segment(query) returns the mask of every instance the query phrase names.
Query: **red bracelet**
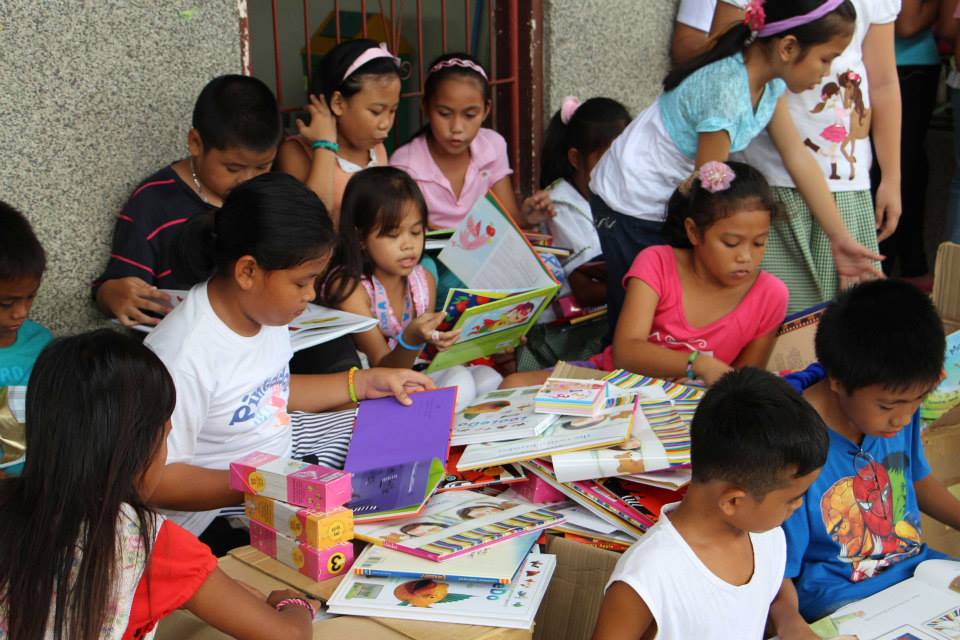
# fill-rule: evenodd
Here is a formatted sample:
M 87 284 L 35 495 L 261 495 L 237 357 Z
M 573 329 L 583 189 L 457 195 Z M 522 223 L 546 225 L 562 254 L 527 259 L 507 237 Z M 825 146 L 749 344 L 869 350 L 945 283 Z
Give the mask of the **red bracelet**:
M 316 609 L 312 603 L 305 599 L 301 598 L 288 598 L 280 601 L 275 605 L 275 609 L 280 612 L 291 606 L 297 606 L 309 610 L 311 617 L 311 621 L 316 615 Z

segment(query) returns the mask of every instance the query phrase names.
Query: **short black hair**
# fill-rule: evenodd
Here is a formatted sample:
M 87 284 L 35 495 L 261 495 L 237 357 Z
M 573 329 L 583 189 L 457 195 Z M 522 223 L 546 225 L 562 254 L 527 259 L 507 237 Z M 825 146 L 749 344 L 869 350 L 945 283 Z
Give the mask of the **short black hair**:
M 262 152 L 278 146 L 283 132 L 279 106 L 273 93 L 262 81 L 253 77 L 231 74 L 216 77 L 205 86 L 198 97 L 193 111 L 192 126 L 199 134 L 206 150 L 211 148 L 222 150 L 233 147 Z
M 815 339 L 816 356 L 828 376 L 836 380 L 851 394 L 858 389 L 878 384 L 889 390 L 904 390 L 923 384 L 936 385 L 942 371 L 946 347 L 943 325 L 929 296 L 906 282 L 890 279 L 863 283 L 841 293 L 829 304 L 820 320 Z
M 28 277 L 41 277 L 45 271 L 46 263 L 45 252 L 26 217 L 7 203 L 0 201 L 0 280 L 10 280 Z
M 786 381 L 768 372 L 754 368 L 746 367 L 725 375 L 706 393 L 696 410 L 691 427 L 692 451 L 691 457 L 693 481 L 701 483 L 720 480 L 736 485 L 758 500 L 784 483 L 784 473 L 791 473 L 793 478 L 803 477 L 824 465 L 830 443 L 827 428 L 814 408 Z

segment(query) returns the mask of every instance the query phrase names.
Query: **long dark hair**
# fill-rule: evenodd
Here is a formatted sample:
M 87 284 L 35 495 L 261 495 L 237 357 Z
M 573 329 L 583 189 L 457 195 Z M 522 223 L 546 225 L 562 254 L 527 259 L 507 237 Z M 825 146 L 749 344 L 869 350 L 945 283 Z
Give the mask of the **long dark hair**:
M 836 9 L 816 20 L 765 38 L 757 38 L 756 44 L 765 45 L 769 42 L 790 35 L 796 38 L 804 55 L 809 47 L 826 42 L 838 35 L 852 33 L 856 17 L 856 9 L 850 0 L 845 0 Z M 687 62 L 675 67 L 668 73 L 663 82 L 664 91 L 669 91 L 675 88 L 689 76 L 703 67 L 742 51 L 747 47 L 752 35 L 751 29 L 744 21 L 733 25 L 716 38 L 711 48 Z M 763 6 L 766 16 L 766 24 L 777 22 L 809 13 L 824 3 L 824 0 L 767 0 Z
M 217 273 L 228 273 L 238 258 L 247 255 L 253 256 L 260 267 L 266 270 L 280 270 L 295 267 L 309 260 L 324 256 L 334 247 L 336 237 L 332 222 L 322 202 L 316 194 L 295 178 L 282 172 L 271 172 L 256 177 L 239 185 L 230 191 L 221 209 L 196 216 L 183 225 L 173 249 L 171 260 L 174 270 L 181 281 L 192 284 L 205 280 Z
M 334 47 L 323 57 L 312 78 L 310 90 L 314 95 L 323 95 L 329 105 L 334 92 L 339 91 L 344 98 L 348 99 L 363 89 L 363 76 L 386 76 L 391 75 L 400 78 L 398 63 L 393 59 L 385 57 L 376 58 L 362 65 L 345 78 L 344 75 L 354 61 L 368 49 L 380 47 L 378 43 L 368 39 L 356 39 L 342 42 Z
M 156 522 L 137 491 L 142 475 L 161 445 L 166 421 L 171 417 L 175 402 L 175 385 L 158 357 L 136 340 L 109 329 L 54 340 L 39 356 L 29 381 L 26 412 L 26 463 L 21 477 L 0 480 L 0 606 L 6 613 L 10 640 L 43 639 L 52 607 L 53 638 L 98 638 L 113 594 L 118 552 L 118 523 L 124 503 L 132 508 L 143 539 L 143 560 L 148 559 Z
M 671 246 L 678 248 L 692 248 L 684 223 L 687 218 L 692 219 L 701 234 L 717 221 L 747 208 L 769 211 L 772 219 L 778 215 L 782 207 L 775 198 L 764 176 L 756 169 L 744 163 L 734 162 L 726 162 L 736 175 L 727 190 L 712 192 L 702 186 L 698 178 L 694 178 L 688 189 L 681 187 L 674 192 L 667 205 L 667 215 L 663 224 L 662 231 Z
M 374 265 L 371 259 L 361 247 L 364 239 L 374 232 L 381 236 L 391 233 L 401 225 L 408 205 L 412 203 L 420 214 L 424 232 L 427 228 L 428 214 L 426 203 L 416 181 L 402 170 L 386 166 L 365 169 L 353 175 L 347 185 L 341 205 L 340 231 L 341 237 L 330 268 L 330 277 L 326 279 L 319 296 L 326 305 L 335 306 L 347 298 L 354 290 L 363 276 L 369 276 L 373 273 Z
M 545 189 L 560 177 L 572 182 L 575 171 L 568 158 L 568 151 L 572 148 L 578 150 L 582 157 L 607 146 L 620 134 L 630 121 L 628 110 L 620 103 L 610 98 L 596 97 L 587 100 L 579 105 L 567 124 L 563 123 L 560 110 L 555 113 L 548 126 L 543 144 L 540 183 L 540 188 Z

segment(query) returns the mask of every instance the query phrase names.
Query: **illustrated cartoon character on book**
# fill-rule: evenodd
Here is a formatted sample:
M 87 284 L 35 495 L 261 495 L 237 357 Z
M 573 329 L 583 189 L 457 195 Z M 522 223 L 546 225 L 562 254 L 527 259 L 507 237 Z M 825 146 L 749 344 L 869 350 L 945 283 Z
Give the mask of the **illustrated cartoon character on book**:
M 449 587 L 448 583 L 427 579 L 421 579 L 405 582 L 395 588 L 394 595 L 400 601 L 397 606 L 410 606 L 428 608 L 432 605 L 461 601 L 473 597 L 466 594 L 449 593 Z
M 496 228 L 491 224 L 484 225 L 472 216 L 468 216 L 465 224 L 465 228 L 461 229 L 454 241 L 456 245 L 468 251 L 475 250 L 490 243 L 496 234 Z
M 496 331 L 508 327 L 519 325 L 525 323 L 530 316 L 536 309 L 536 305 L 529 301 L 521 303 L 516 306 L 509 309 L 499 317 L 484 318 L 481 324 L 474 326 L 469 335 L 473 336 Z

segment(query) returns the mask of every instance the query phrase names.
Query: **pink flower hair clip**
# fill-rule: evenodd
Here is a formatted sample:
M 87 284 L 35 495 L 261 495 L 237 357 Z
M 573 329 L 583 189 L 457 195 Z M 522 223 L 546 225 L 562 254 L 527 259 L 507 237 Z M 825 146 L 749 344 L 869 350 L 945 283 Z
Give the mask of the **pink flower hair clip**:
M 750 0 L 745 9 L 744 19 L 744 23 L 751 31 L 753 36 L 763 28 L 766 22 L 766 15 L 763 6 L 765 0 Z
M 565 125 L 569 124 L 570 121 L 574 114 L 581 105 L 579 98 L 575 96 L 566 96 L 562 101 L 560 109 L 561 122 Z
M 711 193 L 715 193 L 729 189 L 736 175 L 732 168 L 724 162 L 714 161 L 710 161 L 701 166 L 698 173 L 698 178 L 702 187 Z
M 852 82 L 860 82 L 861 79 L 859 74 L 853 70 L 849 70 L 846 74 L 847 79 Z

